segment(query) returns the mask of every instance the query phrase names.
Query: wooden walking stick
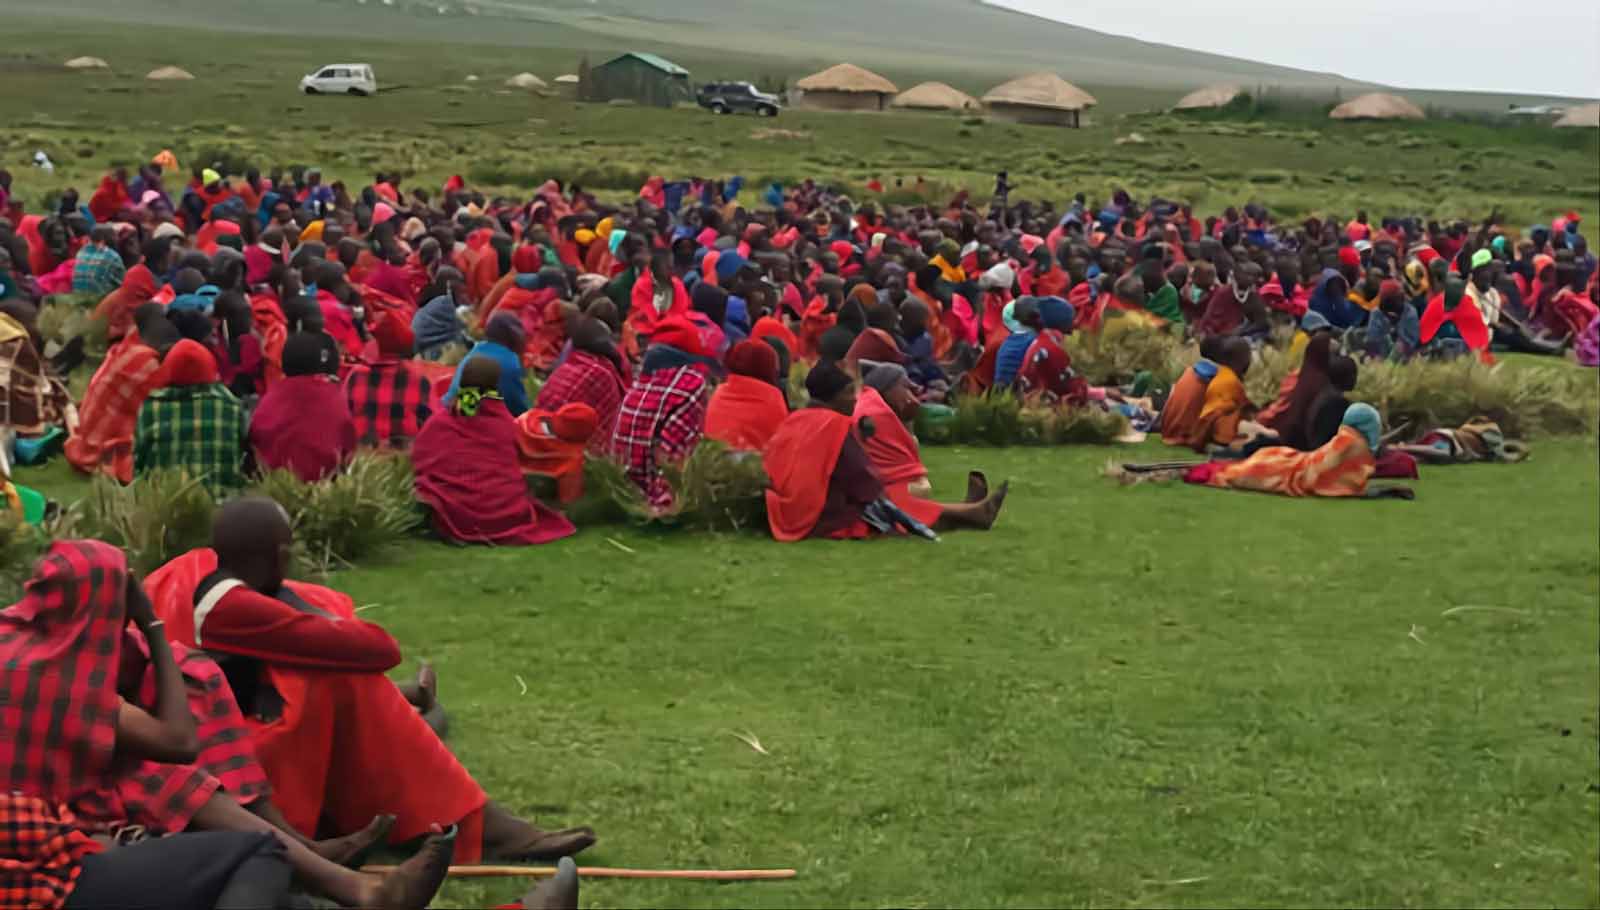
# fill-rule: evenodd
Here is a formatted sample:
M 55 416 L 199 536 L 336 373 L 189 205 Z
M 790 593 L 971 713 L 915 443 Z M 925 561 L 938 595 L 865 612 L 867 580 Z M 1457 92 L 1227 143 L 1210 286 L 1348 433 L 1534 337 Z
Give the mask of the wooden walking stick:
M 707 881 L 736 881 L 781 880 L 796 878 L 797 872 L 793 869 L 736 870 L 656 870 L 607 867 L 578 867 L 579 878 L 669 879 Z M 556 867 L 539 867 L 504 865 L 451 865 L 448 871 L 449 878 L 542 878 L 554 876 L 557 872 Z M 398 868 L 392 865 L 367 865 L 360 870 L 365 873 L 385 874 Z

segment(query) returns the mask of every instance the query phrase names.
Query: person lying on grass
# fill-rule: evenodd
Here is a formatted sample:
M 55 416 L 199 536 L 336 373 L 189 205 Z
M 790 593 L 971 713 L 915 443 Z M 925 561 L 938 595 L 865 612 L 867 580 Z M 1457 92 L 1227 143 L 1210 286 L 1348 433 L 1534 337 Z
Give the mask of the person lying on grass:
M 460 831 L 454 845 L 456 861 L 548 859 L 578 853 L 595 843 L 594 831 L 586 827 L 544 832 L 491 800 L 443 744 L 418 711 L 432 700 L 430 679 L 409 697 L 383 674 L 401 661 L 398 644 L 380 626 L 357 619 L 351 599 L 329 588 L 285 579 L 294 539 L 287 514 L 271 499 L 245 498 L 227 503 L 215 515 L 211 549 L 194 550 L 151 574 L 147 584 L 168 637 L 184 646 L 202 646 L 219 658 L 250 729 L 249 743 L 272 784 L 284 816 L 297 830 L 314 830 L 324 820 L 336 830 L 351 831 L 382 812 L 396 817 L 388 841 L 399 844 L 426 834 L 433 823 L 453 823 Z
M 775 540 L 790 542 L 808 538 L 857 539 L 903 529 L 924 535 L 941 530 L 992 528 L 1009 490 L 1008 482 L 991 492 L 980 476 L 971 477 L 967 502 L 946 505 L 912 497 L 907 489 L 898 501 L 889 494 L 855 428 L 856 392 L 853 379 L 837 365 L 824 360 L 811 370 L 805 382 L 811 402 L 788 416 L 762 454 L 770 481 L 766 496 L 769 525 Z M 862 428 L 869 436 L 876 431 L 869 413 Z
M 350 837 L 313 844 L 288 824 L 279 812 L 221 670 L 205 655 L 174 644 L 120 550 L 99 541 L 57 541 L 37 564 L 21 600 L 0 612 L 0 681 L 6 692 L 39 692 L 39 699 L 13 700 L 0 709 L 0 760 L 6 769 L 0 793 L 0 821 L 12 836 L 0 840 L 0 904 L 6 906 L 99 908 L 137 906 L 188 908 L 282 906 L 291 870 L 301 886 L 344 906 L 415 910 L 426 906 L 446 876 L 454 835 L 441 836 L 437 823 L 417 829 L 427 840 L 418 854 L 384 877 L 344 869 L 386 832 L 395 819 L 379 815 Z

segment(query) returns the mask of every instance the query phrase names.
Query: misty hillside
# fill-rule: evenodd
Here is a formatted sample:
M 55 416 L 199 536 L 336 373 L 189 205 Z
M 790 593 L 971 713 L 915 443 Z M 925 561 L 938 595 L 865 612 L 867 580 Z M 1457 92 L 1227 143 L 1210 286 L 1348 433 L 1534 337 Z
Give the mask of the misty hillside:
M 16 13 L 264 32 L 301 32 L 313 21 L 323 34 L 346 32 L 354 38 L 478 42 L 500 45 L 601 50 L 631 46 L 643 49 L 686 49 L 700 61 L 712 55 L 764 60 L 787 75 L 803 74 L 812 65 L 849 59 L 865 66 L 904 73 L 946 73 L 951 83 L 981 86 L 1030 70 L 1051 69 L 1080 84 L 1185 88 L 1218 80 L 1287 87 L 1351 86 L 1357 84 L 1333 76 L 1142 42 L 1050 21 L 968 0 L 672 0 L 668 2 L 631 2 L 624 0 L 168 0 L 6 0 Z

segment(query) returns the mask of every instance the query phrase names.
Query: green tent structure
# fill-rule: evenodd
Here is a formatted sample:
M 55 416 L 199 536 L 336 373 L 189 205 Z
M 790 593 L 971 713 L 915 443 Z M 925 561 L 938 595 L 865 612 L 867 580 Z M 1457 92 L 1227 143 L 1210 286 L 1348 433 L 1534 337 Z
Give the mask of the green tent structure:
M 625 100 L 647 105 L 670 107 L 677 103 L 693 101 L 693 93 L 689 83 L 689 71 L 661 57 L 649 53 L 629 52 L 590 69 L 588 84 L 583 87 L 585 99 L 594 102 Z

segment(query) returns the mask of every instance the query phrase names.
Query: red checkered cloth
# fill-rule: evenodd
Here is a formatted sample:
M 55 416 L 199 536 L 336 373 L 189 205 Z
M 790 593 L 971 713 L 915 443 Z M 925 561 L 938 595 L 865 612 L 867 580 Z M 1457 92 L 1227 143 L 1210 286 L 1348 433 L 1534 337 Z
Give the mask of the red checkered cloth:
M 218 780 L 196 767 L 143 762 L 133 767 L 113 762 L 116 720 L 121 700 L 117 688 L 126 641 L 125 590 L 127 571 L 122 551 L 96 541 L 56 542 L 38 564 L 21 600 L 0 612 L 0 692 L 18 694 L 0 701 L 0 762 L 8 771 L 0 792 L 19 792 L 67 805 L 92 831 L 130 824 L 157 831 L 179 831 L 218 788 Z
M 0 792 L 0 907 L 36 910 L 60 910 L 75 885 L 84 857 L 100 852 L 102 847 L 79 829 L 70 811 L 34 796 Z
M 589 449 L 596 454 L 603 454 L 610 443 L 627 386 L 626 379 L 616 363 L 609 358 L 583 350 L 572 350 L 566 359 L 541 386 L 534 408 L 554 413 L 566 404 L 581 403 L 592 407 L 597 417 L 595 433 L 590 438 Z
M 692 452 L 702 435 L 709 387 L 703 368 L 697 365 L 686 365 L 642 374 L 624 396 L 607 452 L 608 456 L 623 466 L 627 474 L 644 493 L 651 506 L 664 509 L 672 504 L 672 492 L 660 470 L 660 464 L 684 460 Z
M 376 362 L 353 370 L 345 381 L 346 393 L 356 430 L 358 446 L 402 450 L 407 449 L 433 411 L 436 395 L 430 380 L 410 362 L 401 360 Z
M 0 701 L 0 762 L 7 772 L 0 792 L 20 792 L 58 803 L 103 785 L 111 772 L 119 698 L 116 688 L 125 616 L 126 561 L 121 551 L 99 541 L 65 541 L 54 543 L 37 565 L 21 600 L 0 612 Z

